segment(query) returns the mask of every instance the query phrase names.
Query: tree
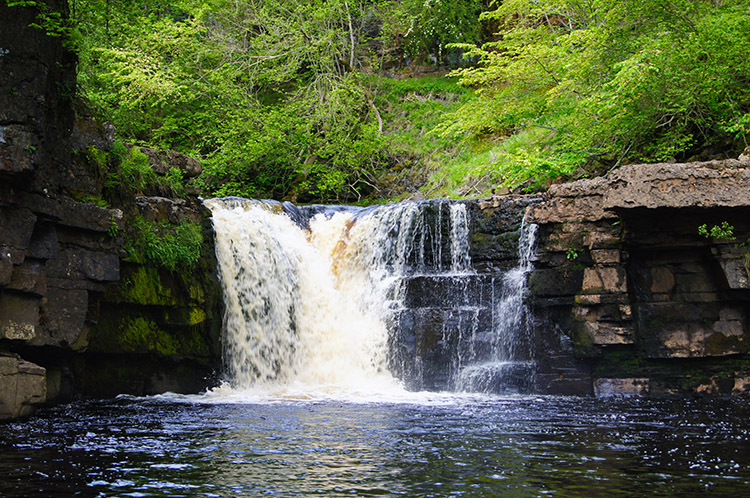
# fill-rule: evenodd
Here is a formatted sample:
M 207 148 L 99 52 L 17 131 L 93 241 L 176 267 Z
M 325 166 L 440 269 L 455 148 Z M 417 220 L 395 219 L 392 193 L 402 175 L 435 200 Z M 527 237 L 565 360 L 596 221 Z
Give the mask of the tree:
M 499 25 L 497 39 L 482 46 L 459 44 L 469 56 L 480 58 L 479 66 L 456 71 L 463 84 L 479 89 L 480 99 L 468 104 L 443 125 L 442 132 L 449 135 L 502 136 L 509 145 L 498 154 L 495 170 L 504 182 L 517 185 L 530 175 L 538 183 L 573 172 L 576 168 L 613 167 L 628 162 L 685 159 L 712 147 L 735 151 L 744 147 L 750 127 L 750 59 L 746 55 L 750 47 L 750 8 L 745 1 L 639 0 L 506 0 L 481 16 Z

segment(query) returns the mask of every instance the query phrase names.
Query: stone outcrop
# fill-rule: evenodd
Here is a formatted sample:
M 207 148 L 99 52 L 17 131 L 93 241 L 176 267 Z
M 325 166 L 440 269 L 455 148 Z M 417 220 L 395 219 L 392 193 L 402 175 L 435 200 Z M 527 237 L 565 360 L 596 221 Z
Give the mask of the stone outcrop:
M 32 27 L 41 6 L 11 7 L 0 4 L 0 135 L 0 401 L 0 419 L 24 415 L 39 403 L 65 400 L 77 395 L 148 394 L 167 390 L 195 392 L 205 388 L 219 361 L 220 295 L 215 269 L 209 213 L 189 187 L 181 198 L 167 199 L 161 180 L 173 167 L 179 170 L 185 179 L 201 173 L 199 161 L 174 152 L 144 149 L 158 182 L 135 190 L 118 176 L 123 160 L 113 146 L 113 129 L 74 113 L 75 55 L 65 49 L 61 37 L 48 36 L 44 30 Z M 166 269 L 131 254 L 143 219 L 166 234 L 189 222 L 204 232 L 200 259 L 189 268 Z M 46 10 L 67 15 L 67 1 L 46 0 Z
M 14 355 L 0 353 L 0 420 L 17 418 L 27 416 L 32 413 L 33 409 L 46 401 L 47 394 L 46 389 L 46 373 L 44 368 L 21 359 Z
M 750 228 L 750 165 L 734 160 L 701 163 L 632 165 L 621 168 L 604 177 L 551 187 L 544 201 L 528 208 L 527 219 L 540 225 L 538 265 L 530 280 L 537 317 L 537 336 L 542 337 L 541 348 L 554 358 L 543 363 L 540 389 L 550 392 L 582 391 L 611 392 L 623 389 L 657 396 L 690 392 L 701 394 L 729 394 L 740 391 L 750 368 L 749 354 L 750 273 L 748 239 Z M 733 233 L 711 238 L 698 233 L 703 224 L 706 228 L 728 226 Z M 566 368 L 554 359 L 579 362 L 579 368 Z M 638 378 L 640 389 L 611 386 L 630 386 L 632 378 Z

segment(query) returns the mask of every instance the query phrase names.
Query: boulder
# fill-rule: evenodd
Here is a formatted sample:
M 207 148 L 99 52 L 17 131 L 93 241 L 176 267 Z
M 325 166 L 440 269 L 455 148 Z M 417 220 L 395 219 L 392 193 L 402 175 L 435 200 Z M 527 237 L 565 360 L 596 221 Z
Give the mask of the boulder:
M 0 420 L 14 419 L 30 415 L 36 406 L 46 402 L 46 370 L 38 365 L 25 361 L 16 356 L 5 353 L 0 353 Z
M 161 150 L 147 147 L 140 147 L 140 151 L 148 157 L 150 166 L 159 175 L 165 175 L 169 169 L 174 168 L 181 170 L 185 178 L 193 178 L 199 176 L 202 172 L 202 166 L 198 160 L 187 155 L 174 151 Z

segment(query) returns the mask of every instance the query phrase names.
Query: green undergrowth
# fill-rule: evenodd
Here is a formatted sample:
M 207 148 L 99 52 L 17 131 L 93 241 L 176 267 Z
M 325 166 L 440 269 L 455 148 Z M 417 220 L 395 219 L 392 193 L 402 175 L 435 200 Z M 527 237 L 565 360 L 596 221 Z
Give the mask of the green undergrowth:
M 119 142 L 115 142 L 107 154 L 91 146 L 87 155 L 98 164 L 105 162 L 109 163 L 109 169 L 105 179 L 104 188 L 105 197 L 130 196 L 156 193 L 171 197 L 184 198 L 186 194 L 184 175 L 178 168 L 169 168 L 164 175 L 157 174 L 150 164 L 148 156 L 142 152 L 139 146 L 127 146 Z
M 430 183 L 433 193 L 439 196 L 450 197 L 487 196 L 504 188 L 508 190 L 520 189 L 525 192 L 543 190 L 558 179 L 565 178 L 588 176 L 588 172 L 581 169 L 582 158 L 577 154 L 569 152 L 550 150 L 543 145 L 543 138 L 546 132 L 540 129 L 529 129 L 512 136 L 499 138 L 475 138 L 467 141 L 459 154 L 448 161 L 432 174 Z
M 370 80 L 379 93 L 374 102 L 380 108 L 391 153 L 391 166 L 380 178 L 386 191 L 375 193 L 394 200 L 413 195 L 417 192 L 428 198 L 441 197 L 457 198 L 486 196 L 498 191 L 503 187 L 533 191 L 541 190 L 559 178 L 588 175 L 580 167 L 583 157 L 570 152 L 550 150 L 545 143 L 551 132 L 543 128 L 530 128 L 513 135 L 500 137 L 478 136 L 461 136 L 444 133 L 445 126 L 452 116 L 478 101 L 473 91 L 459 85 L 457 79 L 443 76 L 425 76 L 400 79 L 374 78 Z
M 430 172 L 438 170 L 458 154 L 464 145 L 434 133 L 435 128 L 441 123 L 445 116 L 473 98 L 473 92 L 459 86 L 454 79 L 436 75 L 398 79 L 370 76 L 367 81 L 374 94 L 373 103 L 379 111 L 383 124 L 382 129 L 388 148 L 388 168 L 382 171 L 378 178 L 378 190 L 367 200 L 390 199 L 396 200 L 425 189 Z
M 200 261 L 203 241 L 203 233 L 200 225 L 193 222 L 185 221 L 179 224 L 171 224 L 166 222 L 157 224 L 147 220 L 141 216 L 137 216 L 126 239 L 124 247 L 128 254 L 126 260 L 132 262 L 151 265 L 173 271 L 195 268 Z

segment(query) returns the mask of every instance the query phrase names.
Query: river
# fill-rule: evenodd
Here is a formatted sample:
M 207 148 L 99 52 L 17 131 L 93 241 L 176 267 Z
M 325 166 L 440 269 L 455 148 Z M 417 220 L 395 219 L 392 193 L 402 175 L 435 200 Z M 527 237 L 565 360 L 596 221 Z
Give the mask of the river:
M 491 396 L 415 393 L 412 400 L 297 400 L 285 398 L 241 401 L 214 395 L 194 396 L 121 397 L 110 401 L 81 402 L 40 411 L 32 419 L 0 426 L 0 497 L 45 496 L 192 497 L 307 496 L 512 497 L 743 496 L 750 485 L 750 407 L 736 400 L 652 400 L 632 398 L 591 398 L 524 396 Z

